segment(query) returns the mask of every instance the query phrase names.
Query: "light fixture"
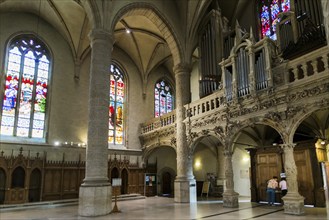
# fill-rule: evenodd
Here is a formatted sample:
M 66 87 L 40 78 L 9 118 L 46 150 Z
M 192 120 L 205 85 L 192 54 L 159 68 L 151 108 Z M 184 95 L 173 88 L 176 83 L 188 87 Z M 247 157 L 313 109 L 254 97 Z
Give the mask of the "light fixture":
M 325 145 L 326 142 L 323 140 L 321 141 L 321 145 Z
M 196 160 L 195 165 L 196 168 L 198 168 L 202 165 L 201 164 L 200 160 Z
M 127 34 L 131 33 L 130 29 L 126 28 L 126 32 Z
M 242 158 L 243 161 L 246 162 L 250 160 L 250 158 L 245 156 L 245 157 Z

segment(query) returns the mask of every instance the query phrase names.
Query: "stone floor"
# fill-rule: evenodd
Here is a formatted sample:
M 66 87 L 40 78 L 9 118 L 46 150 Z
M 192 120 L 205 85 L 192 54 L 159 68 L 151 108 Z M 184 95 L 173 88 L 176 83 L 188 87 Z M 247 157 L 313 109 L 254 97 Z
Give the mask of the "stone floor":
M 245 220 L 250 219 L 278 219 L 282 220 L 287 219 L 305 220 L 324 219 L 329 219 L 329 203 L 326 208 L 305 207 L 305 214 L 301 216 L 288 215 L 283 213 L 283 207 L 279 205 L 273 207 L 260 203 L 251 203 L 249 199 L 243 198 L 239 198 L 239 208 L 224 208 L 221 200 L 200 198 L 198 199 L 197 203 L 187 204 L 175 203 L 173 198 L 161 197 L 148 197 L 144 199 L 121 201 L 117 202 L 117 207 L 121 212 L 109 214 L 110 215 L 95 217 L 82 217 L 78 216 L 78 207 L 77 202 L 66 203 L 40 204 L 36 206 L 20 207 L 1 207 L 0 212 L 0 219 L 3 220 L 27 219 L 32 220 L 79 219 L 83 220 L 92 219 L 98 220 L 107 219 L 148 219 L 152 220 L 161 219 L 171 220 L 178 219 L 182 220 L 185 219 L 241 219 Z M 112 206 L 115 206 L 113 201 Z

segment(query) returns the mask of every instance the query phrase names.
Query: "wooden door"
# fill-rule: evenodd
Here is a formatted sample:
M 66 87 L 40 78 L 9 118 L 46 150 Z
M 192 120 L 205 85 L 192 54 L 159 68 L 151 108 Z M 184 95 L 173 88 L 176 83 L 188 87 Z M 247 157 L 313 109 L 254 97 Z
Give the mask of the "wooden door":
M 297 168 L 297 173 L 298 189 L 300 194 L 304 197 L 305 197 L 304 204 L 307 205 L 313 205 L 315 204 L 314 195 L 314 179 L 312 171 L 310 154 L 308 149 L 295 149 L 294 153 L 294 157 Z M 289 192 L 289 187 L 288 190 Z
M 41 171 L 38 169 L 34 169 L 31 174 L 29 186 L 29 194 L 28 198 L 29 202 L 36 202 L 40 201 L 41 185 Z
M 279 178 L 282 168 L 281 157 L 279 153 L 273 152 L 265 153 L 267 152 L 263 152 L 261 153 L 257 153 L 256 158 L 256 179 L 257 197 L 257 201 L 267 201 L 266 189 L 267 187 L 267 181 L 273 177 L 274 176 L 278 176 Z M 275 201 L 278 202 L 280 201 Z
M 163 172 L 162 177 L 162 194 L 165 196 L 170 196 L 171 194 L 171 176 L 169 172 Z
M 127 194 L 128 192 L 128 171 L 125 169 L 123 169 L 121 173 L 122 182 L 121 189 L 121 194 Z
M 5 198 L 6 181 L 6 175 L 4 170 L 0 168 L 0 204 L 4 204 Z

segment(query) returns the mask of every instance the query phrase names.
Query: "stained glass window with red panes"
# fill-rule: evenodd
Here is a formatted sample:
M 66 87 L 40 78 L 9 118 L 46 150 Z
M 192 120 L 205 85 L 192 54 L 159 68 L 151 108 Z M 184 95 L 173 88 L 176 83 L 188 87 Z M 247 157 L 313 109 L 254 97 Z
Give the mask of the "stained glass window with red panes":
M 173 93 L 170 85 L 164 80 L 159 80 L 155 85 L 154 93 L 155 95 L 155 104 L 154 102 L 155 110 L 155 117 L 158 117 L 170 112 L 173 110 Z
M 49 77 L 50 69 L 50 62 L 49 53 L 45 45 L 39 39 L 32 35 L 24 35 L 14 38 L 10 43 L 7 52 L 7 59 L 5 73 L 5 82 L 4 95 L 2 100 L 1 129 L 1 135 L 31 138 L 44 138 L 45 134 L 45 126 Z
M 124 128 L 123 130 L 124 122 L 124 118 L 123 114 L 124 110 L 125 90 L 125 86 L 123 73 L 120 69 L 116 64 L 112 64 L 110 68 L 110 88 L 109 119 L 109 131 L 108 140 L 109 144 L 124 144 Z
M 290 0 L 261 0 L 260 3 L 260 15 L 261 31 L 262 37 L 266 36 L 274 40 L 276 40 L 276 26 L 279 21 L 279 16 L 278 18 L 279 13 L 284 12 L 286 12 L 290 10 Z

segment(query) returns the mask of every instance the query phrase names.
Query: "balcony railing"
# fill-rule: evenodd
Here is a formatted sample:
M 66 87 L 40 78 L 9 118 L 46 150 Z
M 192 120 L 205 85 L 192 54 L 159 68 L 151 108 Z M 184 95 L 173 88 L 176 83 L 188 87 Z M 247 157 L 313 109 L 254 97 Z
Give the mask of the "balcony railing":
M 276 91 L 292 89 L 294 85 L 298 86 L 302 83 L 309 83 L 312 81 L 317 81 L 329 78 L 329 51 L 327 46 L 295 59 L 279 65 L 285 65 L 284 69 L 288 72 L 282 73 L 284 78 L 283 84 L 277 85 L 274 84 Z M 185 105 L 186 116 L 193 120 L 214 112 L 224 110 L 227 102 L 225 95 L 224 89 L 221 89 L 210 95 Z M 144 134 L 175 124 L 175 110 L 158 118 L 154 118 L 147 122 L 143 123 L 141 128 L 142 134 Z M 256 91 L 256 93 L 265 93 L 262 91 Z M 273 78 L 273 74 L 269 77 Z M 253 97 L 248 98 L 252 99 Z

